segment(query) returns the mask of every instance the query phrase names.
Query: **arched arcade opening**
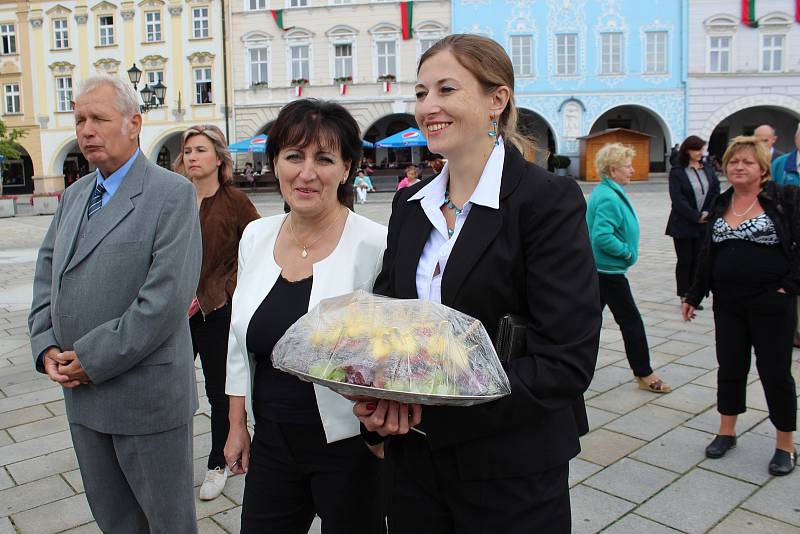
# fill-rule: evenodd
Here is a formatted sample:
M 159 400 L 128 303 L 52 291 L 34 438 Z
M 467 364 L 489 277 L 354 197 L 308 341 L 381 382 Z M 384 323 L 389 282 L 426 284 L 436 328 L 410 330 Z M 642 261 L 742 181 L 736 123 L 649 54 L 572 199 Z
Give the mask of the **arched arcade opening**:
M 552 160 L 552 156 L 557 153 L 556 141 L 554 133 L 548 122 L 540 114 L 525 108 L 519 108 L 518 129 L 522 135 L 529 139 L 533 143 L 533 147 L 524 155 L 527 159 L 548 170 L 553 171 Z
M 2 194 L 8 195 L 27 194 L 32 193 L 34 188 L 33 181 L 33 162 L 27 151 L 20 145 L 13 146 L 19 154 L 18 158 L 4 160 L 2 167 Z
M 794 138 L 800 118 L 800 111 L 776 106 L 755 106 L 740 110 L 728 116 L 715 126 L 708 140 L 708 153 L 714 155 L 720 161 L 731 139 L 740 135 L 752 135 L 755 129 L 760 125 L 767 124 L 774 128 L 778 139 L 775 144 L 775 148 L 782 152 L 787 152 L 795 149 Z
M 666 165 L 672 141 L 669 129 L 663 119 L 650 109 L 636 105 L 623 105 L 609 109 L 597 118 L 588 133 L 592 134 L 615 128 L 623 128 L 651 135 L 649 172 L 666 172 Z

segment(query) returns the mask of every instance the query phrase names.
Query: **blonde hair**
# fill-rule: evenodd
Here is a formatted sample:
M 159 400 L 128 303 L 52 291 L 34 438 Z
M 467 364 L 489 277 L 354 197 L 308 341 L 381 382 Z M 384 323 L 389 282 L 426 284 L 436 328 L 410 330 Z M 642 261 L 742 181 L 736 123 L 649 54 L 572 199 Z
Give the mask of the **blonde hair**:
M 510 58 L 501 45 L 493 39 L 473 34 L 453 34 L 442 38 L 421 55 L 418 65 L 417 74 L 424 62 L 440 52 L 450 51 L 461 65 L 473 75 L 488 93 L 501 86 L 506 86 L 509 90 L 509 101 L 497 121 L 497 128 L 498 134 L 503 136 L 505 142 L 511 142 L 524 154 L 534 143 L 518 131 L 518 113 L 514 96 L 514 69 Z
M 722 165 L 723 163 L 723 169 L 727 174 L 727 167 L 730 160 L 733 156 L 747 150 L 752 150 L 759 165 L 764 174 L 760 180 L 762 185 L 771 179 L 771 157 L 769 149 L 761 142 L 760 138 L 753 136 L 736 136 L 729 144 L 723 156 Z
M 183 134 L 181 140 L 180 152 L 173 163 L 173 170 L 186 176 L 184 161 L 184 149 L 186 144 L 189 139 L 197 135 L 203 135 L 212 143 L 217 157 L 222 162 L 218 168 L 218 180 L 221 185 L 232 180 L 233 170 L 233 162 L 232 157 L 228 149 L 224 134 L 217 126 L 211 125 L 195 125 L 188 128 Z
M 610 143 L 603 146 L 597 153 L 595 159 L 595 164 L 598 175 L 602 177 L 610 177 L 611 169 L 622 167 L 623 163 L 632 160 L 637 153 L 632 146 L 619 143 Z

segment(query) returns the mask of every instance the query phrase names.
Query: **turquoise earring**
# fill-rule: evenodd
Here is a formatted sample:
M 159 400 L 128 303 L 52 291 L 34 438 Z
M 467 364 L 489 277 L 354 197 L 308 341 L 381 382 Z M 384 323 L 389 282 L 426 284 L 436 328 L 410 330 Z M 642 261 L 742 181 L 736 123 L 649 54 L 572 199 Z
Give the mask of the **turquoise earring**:
M 499 142 L 497 130 L 497 122 L 493 117 L 491 123 L 492 127 L 491 130 L 487 131 L 489 136 L 494 138 L 494 142 L 495 146 L 499 145 Z

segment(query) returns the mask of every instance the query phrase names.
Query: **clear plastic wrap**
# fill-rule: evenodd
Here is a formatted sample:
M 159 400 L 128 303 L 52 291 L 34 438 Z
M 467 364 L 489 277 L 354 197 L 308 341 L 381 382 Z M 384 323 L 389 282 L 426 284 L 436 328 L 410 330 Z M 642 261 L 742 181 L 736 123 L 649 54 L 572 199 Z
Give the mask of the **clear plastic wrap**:
M 360 291 L 322 301 L 290 327 L 274 347 L 272 360 L 275 367 L 309 381 L 326 386 L 342 394 L 361 395 L 410 403 L 465 406 L 493 400 L 510 393 L 510 384 L 489 337 L 480 321 L 443 305 L 419 299 L 408 300 L 392 299 Z

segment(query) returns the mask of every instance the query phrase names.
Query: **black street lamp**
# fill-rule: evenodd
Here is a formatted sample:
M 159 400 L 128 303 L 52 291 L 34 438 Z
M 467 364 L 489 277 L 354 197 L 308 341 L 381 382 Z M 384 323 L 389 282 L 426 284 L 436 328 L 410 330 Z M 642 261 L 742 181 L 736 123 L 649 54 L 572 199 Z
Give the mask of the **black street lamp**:
M 159 80 L 152 88 L 147 83 L 140 92 L 143 103 L 140 107 L 142 113 L 146 113 L 147 111 L 161 107 L 165 96 L 167 87 Z M 134 65 L 127 71 L 129 78 L 136 91 L 137 85 L 141 79 L 142 71 Z

